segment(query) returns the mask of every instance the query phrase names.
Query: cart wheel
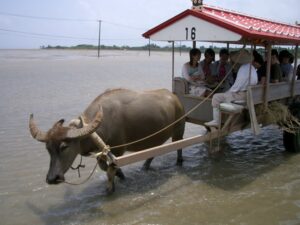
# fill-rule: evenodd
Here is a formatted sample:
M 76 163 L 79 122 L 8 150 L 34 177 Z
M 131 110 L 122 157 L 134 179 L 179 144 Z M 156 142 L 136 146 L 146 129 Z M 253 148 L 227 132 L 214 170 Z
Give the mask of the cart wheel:
M 300 152 L 300 130 L 298 130 L 295 134 L 289 133 L 285 131 L 283 133 L 283 141 L 286 151 L 291 152 Z M 293 115 L 299 119 L 300 119 L 300 103 L 298 102 L 293 102 L 289 107 L 290 110 L 292 114 Z
M 286 150 L 286 151 L 291 152 L 300 152 L 300 129 L 298 132 L 294 134 L 286 132 L 285 130 L 283 133 L 283 140 L 284 146 Z

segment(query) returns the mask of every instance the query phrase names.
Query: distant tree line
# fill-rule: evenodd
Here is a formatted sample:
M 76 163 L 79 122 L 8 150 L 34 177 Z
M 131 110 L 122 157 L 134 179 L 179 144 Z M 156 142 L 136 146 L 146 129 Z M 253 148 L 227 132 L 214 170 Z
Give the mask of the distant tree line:
M 140 46 L 135 46 L 137 47 L 127 45 L 121 46 L 114 45 L 110 46 L 105 45 L 101 45 L 100 48 L 104 50 L 149 50 L 149 48 L 153 51 L 172 51 L 172 46 L 170 45 L 164 46 L 162 47 L 156 44 L 146 44 L 148 45 Z M 59 46 L 61 45 L 53 46 L 50 45 L 46 46 L 42 46 L 39 48 L 44 49 L 94 49 L 98 49 L 98 46 L 85 44 L 82 44 L 74 46 L 67 47 L 69 46 Z M 175 50 L 186 52 L 189 52 L 191 48 L 185 45 L 175 45 Z M 208 48 L 204 46 L 200 46 L 200 50 L 204 53 L 205 49 L 207 49 Z M 215 50 L 215 52 L 219 52 L 220 48 L 211 46 L 209 46 Z
M 125 45 L 123 46 L 112 45 L 112 46 L 102 45 L 99 47 L 103 50 L 149 50 L 149 48 L 153 51 L 172 51 L 172 46 L 170 45 L 164 46 L 162 47 L 156 44 L 152 43 L 153 44 L 149 44 L 142 46 L 137 46 L 137 47 Z M 71 46 L 70 47 L 64 46 L 52 46 L 50 45 L 46 46 L 42 46 L 39 48 L 44 49 L 86 49 L 97 50 L 98 46 L 86 44 L 79 44 L 81 45 Z M 203 54 L 207 48 L 212 48 L 215 52 L 217 55 L 221 49 L 225 47 L 219 47 L 211 45 L 207 47 L 203 46 L 198 47 L 201 51 Z M 175 45 L 174 49 L 176 51 L 189 52 L 192 47 L 191 47 L 184 45 Z M 288 49 L 292 54 L 294 49 L 290 48 L 282 47 L 279 46 L 276 48 L 279 52 L 284 49 Z M 260 54 L 264 55 L 264 48 L 260 47 L 257 49 Z M 229 51 L 232 51 L 240 49 L 240 47 L 230 47 Z M 297 56 L 300 57 L 300 51 Z

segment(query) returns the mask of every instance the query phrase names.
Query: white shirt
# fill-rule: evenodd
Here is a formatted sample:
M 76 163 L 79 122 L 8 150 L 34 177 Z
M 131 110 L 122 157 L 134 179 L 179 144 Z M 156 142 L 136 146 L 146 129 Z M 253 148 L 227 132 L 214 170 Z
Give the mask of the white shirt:
M 249 63 L 247 64 L 245 64 L 241 65 L 238 71 L 236 79 L 233 85 L 229 90 L 229 92 L 235 92 L 246 91 L 248 86 L 251 85 L 256 85 L 258 81 L 257 73 L 254 67 Z M 249 78 L 250 67 L 251 65 L 251 69 L 250 80 Z

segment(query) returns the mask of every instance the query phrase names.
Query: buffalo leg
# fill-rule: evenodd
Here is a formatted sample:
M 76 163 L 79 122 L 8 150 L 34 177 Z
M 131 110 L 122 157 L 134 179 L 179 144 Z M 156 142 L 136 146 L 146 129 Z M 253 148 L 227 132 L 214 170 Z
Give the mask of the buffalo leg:
M 104 171 L 107 171 L 108 166 L 106 160 L 100 158 L 99 160 L 98 158 L 98 164 L 100 168 Z M 117 175 L 120 179 L 124 180 L 125 179 L 125 175 L 124 174 L 120 168 L 118 168 L 116 172 L 116 177 Z
M 175 127 L 174 132 L 172 137 L 172 141 L 177 141 L 183 139 L 184 132 L 185 126 L 185 122 L 186 121 L 182 120 L 176 124 Z M 182 165 L 183 161 L 182 153 L 182 149 L 178 149 L 177 152 L 177 165 Z
M 183 162 L 182 151 L 182 149 L 178 149 L 180 150 L 177 150 L 177 165 L 180 165 L 181 166 Z
M 107 188 L 107 192 L 110 194 L 114 192 L 115 191 L 115 187 L 114 178 L 117 172 L 117 168 L 112 164 L 113 165 L 109 165 L 107 171 L 108 184 Z
M 107 171 L 108 166 L 106 160 L 102 159 L 103 158 L 98 158 L 98 164 L 100 168 L 104 171 Z
M 143 170 L 149 170 L 150 166 L 151 163 L 154 158 L 153 157 L 148 159 L 147 159 L 143 165 Z
M 122 180 L 126 179 L 125 178 L 125 175 L 124 174 L 120 168 L 117 168 L 116 172 L 116 176 L 117 176 Z

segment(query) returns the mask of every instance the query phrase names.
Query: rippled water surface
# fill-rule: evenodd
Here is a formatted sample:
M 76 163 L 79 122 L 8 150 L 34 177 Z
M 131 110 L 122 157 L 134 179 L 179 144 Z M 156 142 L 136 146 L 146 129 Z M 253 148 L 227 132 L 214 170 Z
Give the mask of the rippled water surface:
M 124 224 L 158 224 L 183 225 L 204 224 L 217 225 L 221 224 L 290 225 L 300 224 L 300 154 L 286 154 L 282 142 L 282 132 L 274 126 L 263 128 L 261 135 L 253 136 L 250 130 L 234 133 L 222 140 L 220 154 L 207 154 L 208 146 L 204 143 L 184 149 L 184 162 L 182 167 L 176 166 L 176 156 L 175 152 L 156 158 L 149 171 L 141 171 L 142 162 L 123 167 L 127 179 L 123 181 L 117 180 L 115 195 L 107 196 L 105 191 L 106 175 L 99 169 L 88 182 L 79 186 L 62 185 L 50 186 L 44 182 L 49 163 L 49 157 L 43 144 L 32 139 L 28 130 L 29 113 L 33 113 L 41 129 L 46 130 L 56 121 L 62 118 L 69 120 L 79 115 L 96 96 L 108 88 L 121 87 L 137 89 L 171 88 L 171 53 L 152 53 L 150 58 L 147 52 L 103 52 L 100 59 L 95 58 L 96 52 L 86 51 L 27 50 L 0 50 L 0 115 L 1 119 L 0 134 L 0 224 Z M 78 182 L 88 176 L 95 164 L 95 159 L 83 158 L 86 168 L 81 170 L 81 178 L 78 178 L 76 171 L 68 171 L 66 178 L 71 181 Z M 188 124 L 185 137 L 203 133 L 203 128 Z M 185 54 L 176 54 L 175 70 L 179 73 L 180 67 L 189 57 Z

